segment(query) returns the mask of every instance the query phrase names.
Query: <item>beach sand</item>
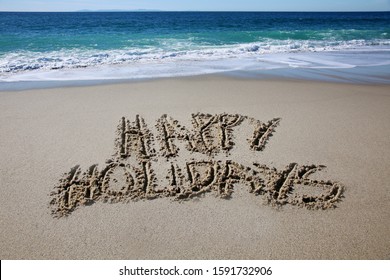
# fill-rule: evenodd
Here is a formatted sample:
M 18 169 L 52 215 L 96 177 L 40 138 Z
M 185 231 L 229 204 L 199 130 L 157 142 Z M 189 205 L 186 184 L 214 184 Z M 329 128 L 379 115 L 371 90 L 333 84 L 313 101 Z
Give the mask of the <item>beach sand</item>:
M 0 92 L 0 259 L 390 259 L 390 86 L 340 84 L 304 81 L 243 79 L 212 76 L 202 76 L 106 85 Z M 71 178 L 59 180 L 77 164 L 82 172 L 89 170 L 91 175 L 86 180 Z M 126 162 L 133 166 L 133 181 L 123 181 L 124 167 L 115 162 Z M 188 144 L 203 138 L 209 149 L 194 145 L 191 152 Z M 141 187 L 128 196 L 123 189 L 126 184 Z M 210 129 L 196 136 L 196 124 L 205 128 L 208 121 Z M 83 192 L 92 184 L 101 188 L 99 193 Z M 105 178 L 98 174 L 106 167 L 108 171 Z M 92 178 L 100 178 L 100 183 L 91 183 Z M 147 194 L 154 187 L 158 192 Z M 306 165 L 308 174 L 302 175 Z M 97 169 L 89 167 L 98 163 Z M 223 173 L 227 167 L 230 175 Z M 194 136 L 186 140 L 185 135 Z

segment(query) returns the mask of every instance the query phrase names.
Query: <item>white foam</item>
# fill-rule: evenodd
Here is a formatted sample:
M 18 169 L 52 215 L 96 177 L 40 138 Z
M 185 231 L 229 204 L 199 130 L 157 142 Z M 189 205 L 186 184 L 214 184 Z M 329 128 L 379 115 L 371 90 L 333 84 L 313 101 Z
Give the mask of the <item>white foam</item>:
M 357 40 L 345 42 L 301 41 L 287 41 L 269 40 L 262 42 L 212 47 L 188 45 L 181 43 L 172 48 L 173 42 L 164 48 L 154 48 L 150 47 L 145 49 L 136 48 L 123 50 L 113 50 L 105 51 L 76 49 L 78 50 L 64 50 L 46 53 L 28 52 L 11 53 L 0 56 L 0 81 L 12 81 L 93 80 L 116 79 L 132 79 L 190 75 L 213 73 L 238 70 L 260 70 L 280 68 L 352 68 L 358 66 L 367 66 L 390 65 L 390 40 L 367 41 Z

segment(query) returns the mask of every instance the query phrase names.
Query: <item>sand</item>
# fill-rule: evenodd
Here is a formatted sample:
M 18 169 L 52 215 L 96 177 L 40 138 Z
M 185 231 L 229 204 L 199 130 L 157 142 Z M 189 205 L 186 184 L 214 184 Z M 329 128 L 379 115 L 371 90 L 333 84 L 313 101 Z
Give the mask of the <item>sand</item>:
M 0 92 L 0 259 L 390 259 L 390 195 L 388 178 L 390 173 L 390 86 L 340 84 L 304 81 L 243 79 L 212 76 L 202 76 L 106 85 Z

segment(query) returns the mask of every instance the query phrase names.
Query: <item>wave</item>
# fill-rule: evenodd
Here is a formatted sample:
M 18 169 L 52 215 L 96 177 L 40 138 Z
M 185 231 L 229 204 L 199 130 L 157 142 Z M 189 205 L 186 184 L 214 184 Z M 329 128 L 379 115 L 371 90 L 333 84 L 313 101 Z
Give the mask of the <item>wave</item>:
M 59 51 L 43 52 L 35 52 L 29 51 L 6 53 L 0 56 L 0 73 L 13 73 L 37 70 L 41 69 L 48 70 L 83 68 L 101 65 L 114 65 L 123 64 L 128 65 L 144 63 L 159 62 L 205 61 L 238 58 L 260 58 L 264 55 L 271 54 L 324 52 L 337 51 L 355 50 L 367 48 L 371 51 L 387 49 L 390 48 L 390 40 L 372 40 L 368 41 L 364 40 L 338 41 L 329 42 L 308 40 L 268 40 L 263 42 L 217 46 L 197 46 L 191 45 L 189 49 L 178 50 L 166 48 L 139 48 L 106 50 L 106 51 L 86 49 L 64 49 Z
M 185 50 L 182 43 L 181 48 L 142 48 L 120 49 L 104 51 L 83 49 L 78 49 L 47 52 L 22 52 L 8 53 L 0 56 L 0 89 L 9 82 L 64 81 L 82 81 L 125 80 L 168 77 L 189 76 L 226 72 L 242 73 L 249 76 L 258 73 L 266 76 L 275 70 L 302 69 L 298 71 L 289 72 L 290 77 L 305 77 L 309 74 L 313 78 L 312 69 L 330 69 L 323 72 L 334 71 L 325 75 L 318 76 L 319 80 L 339 75 L 344 76 L 343 80 L 388 83 L 389 79 L 388 73 L 390 65 L 390 40 L 384 40 L 368 41 L 360 40 L 332 42 L 314 41 L 274 41 L 218 46 L 191 46 Z M 343 74 L 337 69 L 350 69 L 356 72 L 354 68 L 359 66 L 378 66 L 383 68 L 371 68 L 370 72 L 357 72 L 357 75 Z M 287 75 L 283 71 L 282 76 Z M 378 82 L 378 77 L 382 77 Z

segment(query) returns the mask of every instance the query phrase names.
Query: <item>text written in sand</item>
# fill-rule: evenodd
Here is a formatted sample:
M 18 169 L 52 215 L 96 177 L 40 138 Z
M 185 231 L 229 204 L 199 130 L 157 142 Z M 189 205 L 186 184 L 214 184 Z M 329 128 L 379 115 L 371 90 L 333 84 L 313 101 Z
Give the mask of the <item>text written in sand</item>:
M 132 122 L 124 117 L 119 122 L 116 133 L 115 144 L 115 152 L 100 170 L 97 165 L 92 165 L 84 173 L 78 164 L 62 177 L 51 195 L 52 214 L 57 217 L 67 216 L 78 207 L 99 201 L 108 202 L 126 202 L 134 200 L 171 197 L 177 200 L 191 199 L 211 192 L 222 198 L 230 198 L 237 184 L 247 185 L 249 192 L 262 197 L 269 205 L 280 206 L 287 204 L 314 209 L 326 209 L 334 207 L 341 198 L 343 190 L 342 184 L 333 181 L 313 179 L 311 175 L 325 168 L 323 165 L 300 165 L 296 163 L 290 163 L 284 169 L 278 170 L 255 161 L 248 167 L 229 159 L 229 154 L 235 145 L 234 130 L 245 122 L 252 129 L 247 139 L 248 148 L 256 152 L 262 152 L 281 121 L 277 118 L 264 122 L 238 114 L 206 114 L 196 113 L 191 117 L 192 129 L 187 128 L 171 117 L 164 115 L 157 120 L 155 125 L 157 133 L 156 138 L 149 128 L 143 117 L 137 115 Z M 193 155 L 198 154 L 203 156 L 202 160 L 179 160 L 181 156 L 180 147 Z M 162 179 L 156 174 L 154 166 L 164 169 Z M 225 155 L 225 159 L 215 159 L 220 154 Z

